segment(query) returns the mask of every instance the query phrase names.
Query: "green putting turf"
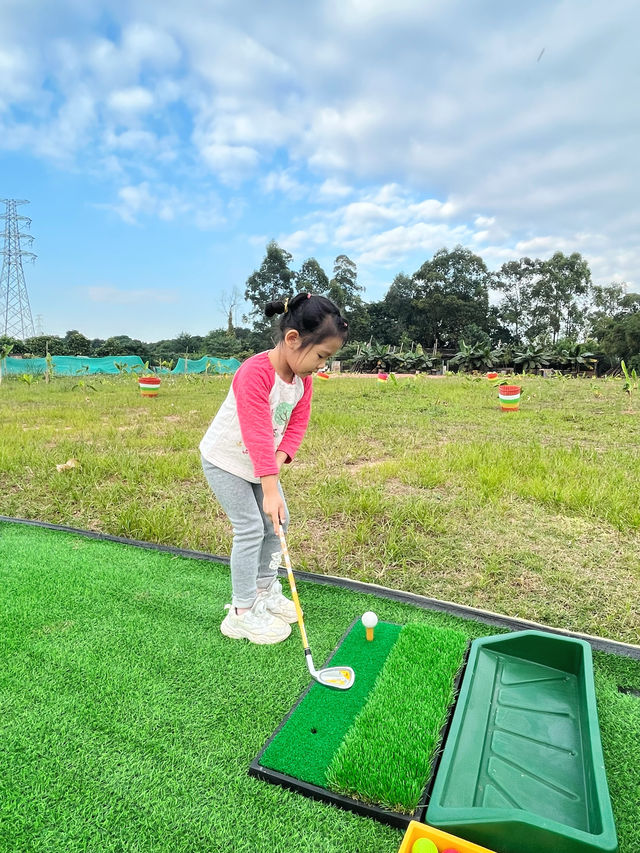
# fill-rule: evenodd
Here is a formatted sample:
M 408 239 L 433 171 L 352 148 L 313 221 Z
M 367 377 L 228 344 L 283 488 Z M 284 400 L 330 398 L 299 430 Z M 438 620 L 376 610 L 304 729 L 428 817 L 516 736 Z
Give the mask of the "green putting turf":
M 327 853 L 396 853 L 403 832 L 247 776 L 247 768 L 309 681 L 297 632 L 285 643 L 267 648 L 229 640 L 218 632 L 229 593 L 229 567 L 205 561 L 16 524 L 0 524 L 0 850 L 57 853 L 166 853 L 255 853 L 256 849 L 290 853 L 312 850 Z M 618 692 L 618 686 L 640 689 L 640 661 L 596 652 L 594 662 L 603 747 L 621 853 L 639 852 L 640 697 Z M 316 664 L 323 663 L 353 620 L 371 608 L 385 622 L 453 628 L 471 638 L 497 633 L 493 627 L 381 598 L 301 581 L 299 587 Z
M 364 627 L 358 621 L 350 631 L 332 658 L 332 664 L 350 663 L 356 671 L 355 686 L 348 691 L 333 691 L 314 683 L 259 758 L 261 765 L 295 778 L 365 802 L 410 814 L 417 808 L 428 778 L 434 751 L 452 699 L 454 678 L 461 666 L 467 641 L 463 634 L 447 629 L 415 624 L 402 627 L 381 622 L 377 625 L 374 642 L 366 641 Z
M 326 769 L 336 750 L 361 710 L 383 666 L 401 631 L 402 626 L 380 623 L 376 629 L 375 642 L 367 642 L 361 624 L 350 631 L 332 658 L 332 665 L 352 665 L 357 673 L 353 687 L 345 691 L 334 690 L 313 682 L 308 692 L 262 755 L 260 760 L 262 765 L 321 787 L 326 787 Z
M 411 624 L 403 628 L 365 705 L 333 757 L 326 774 L 329 788 L 352 797 L 411 815 L 418 806 L 431 771 L 434 755 L 453 695 L 454 679 L 462 664 L 468 639 L 460 632 L 423 625 Z

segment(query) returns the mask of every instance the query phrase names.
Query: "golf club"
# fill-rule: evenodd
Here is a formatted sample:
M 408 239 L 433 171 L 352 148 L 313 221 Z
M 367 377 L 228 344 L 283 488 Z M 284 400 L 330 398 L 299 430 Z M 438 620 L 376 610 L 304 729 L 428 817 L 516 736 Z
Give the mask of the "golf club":
M 287 545 L 282 526 L 278 525 L 278 529 L 283 557 L 295 607 L 307 665 L 311 677 L 320 684 L 337 689 L 344 690 L 351 688 L 354 684 L 355 676 L 354 670 L 347 666 L 334 666 L 316 670 L 314 666 L 305 628 Z

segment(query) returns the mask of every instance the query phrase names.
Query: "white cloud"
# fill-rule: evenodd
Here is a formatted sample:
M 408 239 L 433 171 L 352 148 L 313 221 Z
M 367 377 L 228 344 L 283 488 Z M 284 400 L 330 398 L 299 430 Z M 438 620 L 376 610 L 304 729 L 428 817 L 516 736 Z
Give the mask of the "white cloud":
M 425 256 L 430 255 L 445 245 L 451 246 L 469 239 L 469 232 L 465 225 L 450 227 L 446 225 L 419 222 L 408 226 L 401 226 L 355 241 L 353 245 L 360 263 L 367 265 L 375 264 L 394 265 L 406 257 L 420 252 Z
M 103 37 L 94 38 L 77 58 L 96 79 L 109 88 L 120 85 L 125 81 L 131 81 L 137 78 L 143 70 L 160 71 L 170 69 L 178 62 L 181 53 L 174 37 L 163 29 L 136 22 L 124 26 L 119 42 Z
M 269 194 L 279 193 L 292 199 L 300 199 L 307 195 L 309 191 L 308 187 L 296 179 L 292 170 L 286 169 L 278 169 L 269 172 L 260 181 L 263 191 Z
M 31 143 L 39 154 L 55 160 L 65 160 L 73 156 L 86 142 L 90 135 L 96 119 L 96 106 L 92 93 L 83 87 L 78 88 L 61 107 L 57 115 L 44 132 L 35 131 L 34 136 Z
M 327 178 L 317 189 L 317 197 L 322 200 L 329 199 L 339 199 L 347 197 L 353 193 L 353 188 L 343 183 L 335 178 Z
M 161 68 L 172 67 L 180 58 L 181 52 L 174 38 L 167 32 L 151 26 L 146 23 L 135 22 L 126 27 L 122 40 L 122 53 L 138 65 L 145 63 Z
M 147 180 L 136 185 L 123 186 L 118 191 L 118 203 L 101 206 L 114 212 L 124 221 L 135 226 L 143 219 L 154 217 L 164 221 L 173 221 L 189 218 L 198 229 L 207 230 L 219 227 L 227 221 L 219 198 L 214 194 L 185 194 L 174 187 L 161 184 L 151 185 Z
M 158 143 L 157 137 L 151 132 L 143 130 L 128 130 L 118 133 L 110 129 L 106 132 L 105 143 L 109 148 L 127 151 L 150 151 L 155 149 Z
M 141 86 L 135 86 L 114 91 L 108 97 L 108 104 L 110 108 L 117 112 L 127 114 L 135 114 L 148 111 L 153 105 L 154 101 L 152 93 L 147 89 Z
M 256 149 L 248 146 L 222 144 L 213 142 L 202 147 L 200 153 L 205 162 L 224 184 L 235 185 L 240 183 L 243 179 L 254 173 L 259 160 L 259 154 Z
M 444 245 L 451 245 L 472 239 L 472 230 L 462 222 L 450 221 L 456 208 L 454 204 L 433 199 L 418 200 L 397 184 L 390 184 L 374 190 L 363 190 L 358 193 L 361 199 L 337 207 L 317 211 L 307 217 L 308 222 L 305 227 L 280 237 L 279 242 L 290 251 L 298 251 L 310 254 L 327 244 L 344 247 L 357 262 L 367 265 L 378 264 L 388 266 L 402 261 L 407 255 L 431 253 Z
M 33 62 L 19 46 L 11 45 L 4 47 L 0 44 L 0 111 L 7 108 L 13 102 L 21 102 L 29 98 L 32 92 L 31 80 L 33 73 Z

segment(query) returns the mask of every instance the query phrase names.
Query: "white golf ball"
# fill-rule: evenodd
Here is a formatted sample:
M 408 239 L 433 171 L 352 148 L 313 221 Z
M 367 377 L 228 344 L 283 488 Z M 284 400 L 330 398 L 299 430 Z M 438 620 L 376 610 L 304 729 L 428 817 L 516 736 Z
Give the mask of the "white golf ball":
M 362 623 L 365 628 L 373 628 L 377 625 L 378 621 L 378 617 L 375 613 L 371 611 L 367 611 L 362 615 L 361 619 Z

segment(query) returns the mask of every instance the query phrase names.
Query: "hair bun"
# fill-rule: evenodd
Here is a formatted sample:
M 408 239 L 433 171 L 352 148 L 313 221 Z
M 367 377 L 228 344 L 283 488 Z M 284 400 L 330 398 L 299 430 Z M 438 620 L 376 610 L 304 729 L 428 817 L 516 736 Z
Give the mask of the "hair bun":
M 284 300 L 276 300 L 267 303 L 264 310 L 267 317 L 271 317 L 277 314 L 284 314 L 286 309 Z

